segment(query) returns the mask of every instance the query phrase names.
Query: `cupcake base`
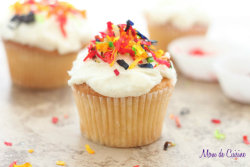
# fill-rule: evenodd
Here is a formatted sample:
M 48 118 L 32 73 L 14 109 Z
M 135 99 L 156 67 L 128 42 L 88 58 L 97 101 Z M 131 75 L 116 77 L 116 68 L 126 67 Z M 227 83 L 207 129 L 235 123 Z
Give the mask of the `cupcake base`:
M 67 85 L 67 81 L 69 78 L 67 71 L 71 69 L 73 60 L 76 58 L 78 52 L 61 55 L 56 51 L 48 51 L 34 47 L 29 46 L 10 41 L 3 40 L 6 51 L 6 54 L 8 59 L 9 67 L 10 72 L 13 83 L 20 86 L 28 88 L 40 89 L 44 89 L 55 88 Z
M 107 146 L 116 147 L 136 147 L 150 144 L 160 138 L 168 102 L 173 90 L 173 87 L 167 79 L 163 79 L 162 83 L 153 88 L 150 93 L 137 97 L 114 98 L 110 97 L 106 97 L 94 92 L 87 84 L 78 85 L 74 85 L 73 88 L 74 95 L 78 109 L 80 118 L 80 125 L 82 133 L 89 139 L 93 141 Z
M 207 32 L 207 26 L 195 25 L 191 28 L 186 30 L 182 30 L 177 28 L 171 24 L 159 25 L 148 23 L 148 29 L 150 36 L 150 38 L 158 41 L 157 45 L 156 46 L 157 49 L 161 49 L 165 51 L 167 51 L 168 44 L 175 39 L 181 37 L 193 35 L 205 35 Z

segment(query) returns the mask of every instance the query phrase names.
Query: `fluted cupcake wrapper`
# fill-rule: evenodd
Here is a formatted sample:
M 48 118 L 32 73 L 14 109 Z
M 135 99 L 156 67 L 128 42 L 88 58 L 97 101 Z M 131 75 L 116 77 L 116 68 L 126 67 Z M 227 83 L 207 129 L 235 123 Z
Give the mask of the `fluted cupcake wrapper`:
M 67 80 L 70 78 L 67 72 L 72 66 L 72 61 L 77 57 L 77 52 L 71 53 L 65 55 L 61 55 L 56 51 L 48 51 L 38 48 L 20 44 L 15 42 L 9 41 L 4 41 L 4 45 L 6 50 L 11 77 L 13 82 L 18 85 L 24 87 L 28 88 L 43 89 L 54 88 L 68 85 L 67 84 Z
M 172 92 L 173 88 L 166 88 L 150 93 L 137 97 L 114 98 L 108 97 L 95 96 L 83 93 L 73 88 L 73 90 L 80 117 L 80 125 L 82 133 L 89 139 L 95 142 L 105 145 L 113 147 L 133 147 L 145 145 L 149 144 L 155 141 L 160 138 L 164 119 L 166 112 L 168 102 Z

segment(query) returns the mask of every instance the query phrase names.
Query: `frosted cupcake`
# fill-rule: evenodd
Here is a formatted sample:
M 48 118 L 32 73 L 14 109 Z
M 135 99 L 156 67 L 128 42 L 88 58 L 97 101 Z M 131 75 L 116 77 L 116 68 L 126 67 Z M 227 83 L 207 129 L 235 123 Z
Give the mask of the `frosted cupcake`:
M 209 23 L 208 17 L 196 8 L 189 4 L 189 2 L 179 0 L 175 1 L 170 0 L 166 1 L 161 1 L 157 4 L 146 11 L 146 17 L 148 25 L 148 30 L 151 38 L 157 40 L 159 43 L 157 47 L 158 49 L 161 48 L 165 50 L 170 42 L 175 39 L 179 37 L 187 36 L 192 35 L 205 35 L 207 31 Z
M 213 66 L 218 57 L 229 54 L 228 49 L 225 45 L 225 43 L 224 43 L 201 36 L 187 36 L 189 37 L 185 37 L 179 38 L 173 41 L 169 44 L 168 49 L 174 60 L 176 64 L 176 65 L 182 74 L 192 79 L 211 82 L 217 81 L 217 79 Z
M 72 87 L 80 118 L 80 124 L 82 132 L 85 136 L 91 140 L 104 145 L 115 147 L 135 147 L 149 144 L 157 140 L 161 135 L 162 127 L 168 103 L 176 82 L 176 73 L 172 63 L 168 54 L 164 54 L 163 50 L 154 51 L 154 41 L 148 39 L 137 30 L 133 28 L 133 23 L 127 20 L 127 24 L 114 25 L 111 21 L 107 23 L 107 30 L 96 36 L 87 49 L 80 53 L 73 65 L 72 69 L 69 73 L 71 77 L 68 84 Z
M 237 55 L 235 55 L 225 56 L 218 59 L 214 65 L 215 71 L 219 82 L 224 94 L 229 98 L 235 101 L 242 103 L 250 104 L 250 68 L 249 64 L 250 62 L 250 58 L 249 56 L 250 52 L 248 51 L 237 50 Z
M 33 0 L 28 0 L 24 1 L 18 1 L 13 5 L 1 28 L 1 34 L 7 54 L 10 72 L 13 82 L 18 85 L 29 88 L 45 89 L 58 87 L 66 85 L 69 78 L 67 72 L 72 66 L 72 61 L 76 58 L 78 51 L 84 47 L 89 42 L 90 36 L 88 24 L 86 20 L 85 11 L 78 10 L 71 5 L 65 2 L 53 1 L 42 1 L 38 2 Z

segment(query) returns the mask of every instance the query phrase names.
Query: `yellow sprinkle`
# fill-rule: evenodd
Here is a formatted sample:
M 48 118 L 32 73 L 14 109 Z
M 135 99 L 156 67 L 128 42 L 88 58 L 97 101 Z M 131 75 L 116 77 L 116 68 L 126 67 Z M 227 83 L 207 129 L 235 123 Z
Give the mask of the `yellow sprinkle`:
M 96 45 L 96 49 L 100 51 L 101 52 L 106 52 L 108 50 L 109 44 L 107 43 L 99 43 L 97 44 Z
M 95 151 L 91 149 L 89 145 L 87 144 L 85 145 L 86 151 L 90 154 L 95 154 Z
M 111 68 L 114 64 L 117 56 L 117 50 L 115 50 L 117 49 L 113 50 L 112 57 L 113 55 L 113 60 L 110 64 Z
M 138 43 L 135 45 L 132 46 L 136 49 L 136 55 L 139 56 L 143 55 L 145 52 L 145 51 L 140 44 L 139 40 Z
M 112 41 L 111 36 L 110 38 L 107 34 L 106 37 L 109 41 Z
M 134 62 L 133 62 L 130 64 L 129 69 L 133 69 L 138 63 L 140 61 L 144 58 L 142 57 L 137 58 Z
M 171 142 L 171 146 L 176 146 L 176 144 Z
M 18 165 L 14 164 L 14 166 L 12 167 L 31 167 L 33 166 L 29 163 L 24 163 L 26 164 Z
M 33 149 L 29 149 L 28 151 L 29 153 L 33 153 L 35 151 Z
M 164 52 L 163 50 L 157 50 L 159 51 L 155 52 L 156 57 L 158 58 L 163 57 L 161 56 L 165 53 Z
M 114 38 L 113 41 L 114 42 L 118 40 L 119 40 L 120 37 L 118 36 Z
M 67 164 L 63 161 L 56 161 L 56 165 L 65 166 Z

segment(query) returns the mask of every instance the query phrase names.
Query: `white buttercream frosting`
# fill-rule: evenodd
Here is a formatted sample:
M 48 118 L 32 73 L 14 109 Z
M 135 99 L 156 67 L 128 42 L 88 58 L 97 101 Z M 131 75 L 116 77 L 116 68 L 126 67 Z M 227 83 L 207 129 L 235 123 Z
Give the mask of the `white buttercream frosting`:
M 177 0 L 163 0 L 165 1 L 161 1 L 147 10 L 147 16 L 151 23 L 163 25 L 163 24 L 170 23 L 176 27 L 182 29 L 187 29 L 191 28 L 196 24 L 207 26 L 209 24 L 209 20 L 206 14 L 205 14 L 189 3 L 189 1 Z
M 57 50 L 60 54 L 64 54 L 77 51 L 81 49 L 84 44 L 88 43 L 91 38 L 91 29 L 86 19 L 79 15 L 71 15 L 67 16 L 67 21 L 65 26 L 65 30 L 67 34 L 67 37 L 64 37 L 60 29 L 60 26 L 54 15 L 49 18 L 46 18 L 45 13 L 38 14 L 44 17 L 44 21 L 36 21 L 32 23 L 28 24 L 21 23 L 17 28 L 12 29 L 8 27 L 10 21 L 14 14 L 10 12 L 7 17 L 3 20 L 0 31 L 1 35 L 4 40 L 8 40 L 17 42 L 22 44 L 41 48 L 42 49 L 50 51 Z
M 126 70 L 122 67 L 116 63 L 111 67 L 108 63 L 102 62 L 104 61 L 96 62 L 91 59 L 83 60 L 88 53 L 87 50 L 83 50 L 78 56 L 74 63 L 73 62 L 73 67 L 69 74 L 71 78 L 68 82 L 71 86 L 80 84 L 85 83 L 91 87 L 95 91 L 102 95 L 110 97 L 118 97 L 139 96 L 147 93 L 155 86 L 160 83 L 163 78 L 167 78 L 171 80 L 172 84 L 175 85 L 177 79 L 176 72 L 172 63 L 172 68 L 168 68 L 168 67 L 164 65 L 160 65 L 155 68 L 141 68 L 137 66 L 135 68 Z M 119 55 L 117 59 L 122 56 L 122 60 L 123 58 L 128 63 L 132 62 L 129 56 Z M 114 72 L 115 68 L 121 73 L 117 77 Z

